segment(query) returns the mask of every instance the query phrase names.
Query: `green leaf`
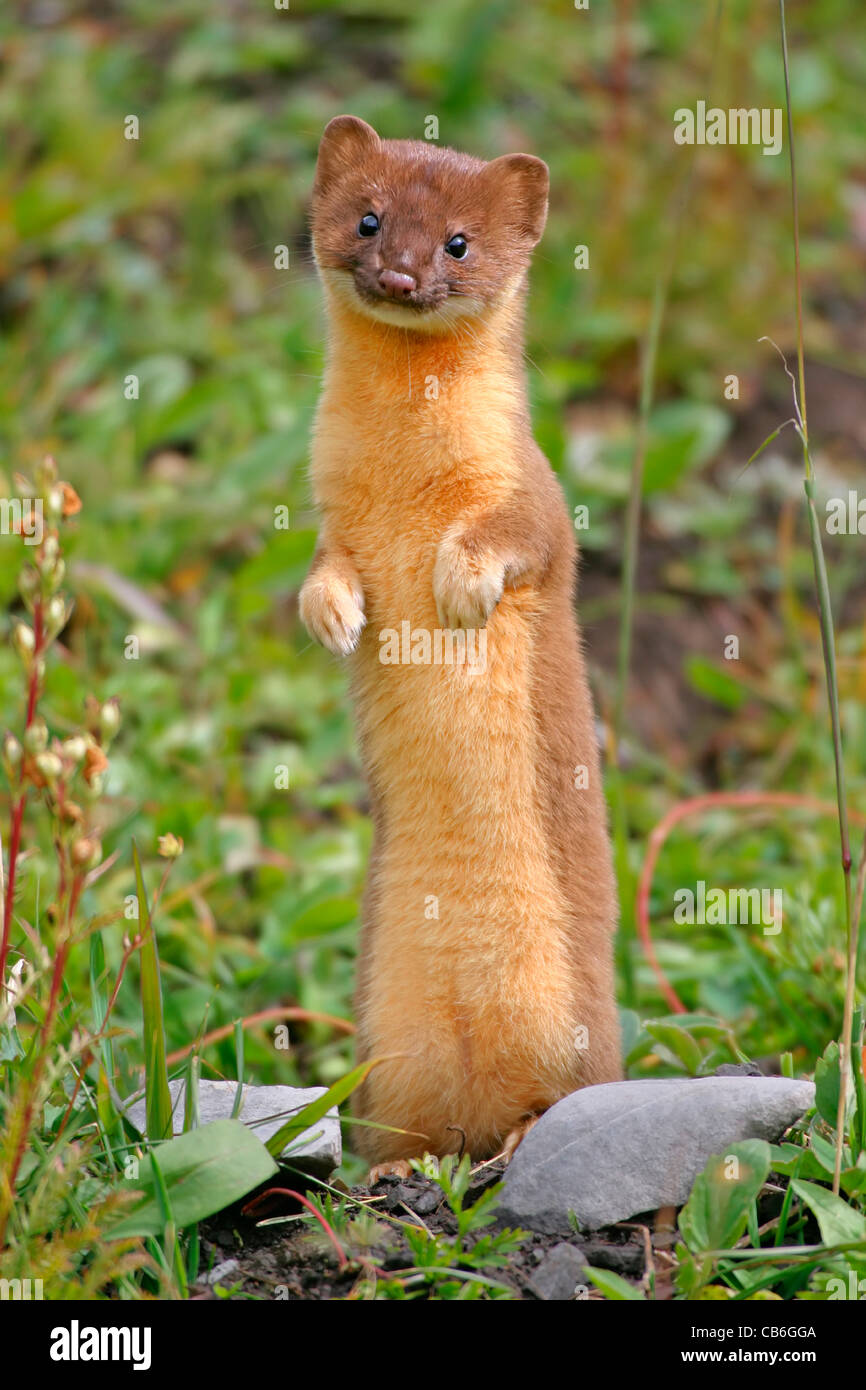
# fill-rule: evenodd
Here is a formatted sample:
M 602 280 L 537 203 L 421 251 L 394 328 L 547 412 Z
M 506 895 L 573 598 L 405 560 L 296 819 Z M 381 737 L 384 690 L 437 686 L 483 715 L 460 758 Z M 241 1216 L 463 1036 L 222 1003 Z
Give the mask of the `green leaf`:
M 839 1051 L 837 1042 L 832 1041 L 827 1046 L 822 1057 L 818 1060 L 815 1071 L 816 1105 L 819 1114 L 835 1131 L 839 1099 Z
M 692 1038 L 707 1038 L 718 1042 L 728 1037 L 728 1028 L 711 1015 L 692 1013 L 667 1015 L 656 1019 L 648 1020 L 645 1026 L 632 1036 L 625 1035 L 628 1041 L 624 1043 L 624 1064 L 626 1069 L 652 1051 L 655 1038 L 651 1037 L 648 1030 L 651 1026 L 655 1028 L 672 1026 L 681 1031 L 686 1030 Z
M 746 697 L 746 691 L 743 685 L 734 677 L 703 657 L 693 656 L 686 663 L 686 670 L 690 681 L 695 690 L 728 709 L 738 709 Z
M 644 489 L 647 495 L 657 491 L 672 488 L 686 471 L 699 467 L 716 454 L 730 431 L 730 417 L 718 407 L 687 400 L 663 402 L 655 407 L 650 418 L 650 438 L 645 460 Z
M 190 1131 L 158 1146 L 158 1175 L 150 1156 L 142 1160 L 136 1186 L 143 1194 L 142 1201 L 109 1231 L 112 1238 L 163 1235 L 168 1214 L 178 1231 L 222 1210 L 277 1173 L 277 1166 L 259 1139 L 240 1121 L 225 1118 Z
M 798 1179 L 791 1179 L 791 1187 L 810 1209 L 818 1222 L 823 1242 L 827 1245 L 835 1245 L 847 1242 L 866 1239 L 866 1218 L 829 1190 L 814 1183 Z
M 673 1024 L 657 1022 L 648 1022 L 645 1026 L 646 1031 L 652 1038 L 666 1047 L 681 1061 L 691 1076 L 696 1074 L 702 1062 L 702 1053 L 696 1041 L 685 1029 Z
M 711 1157 L 702 1173 L 697 1177 L 690 1196 L 679 1217 L 679 1230 L 692 1252 L 729 1249 L 737 1242 L 745 1230 L 751 1203 L 757 1198 L 769 1174 L 771 1157 L 769 1144 L 762 1140 L 752 1139 L 732 1144 L 725 1154 Z
M 358 916 L 358 906 L 357 899 L 347 896 L 339 897 L 327 896 L 306 907 L 288 923 L 288 932 L 292 941 L 299 942 L 312 939 L 339 929 L 355 921 Z
M 796 1144 L 786 1143 L 781 1145 L 771 1145 L 771 1169 L 776 1173 L 789 1176 L 793 1175 L 820 1178 L 824 1176 L 825 1170 L 813 1150 Z
M 813 1130 L 810 1136 L 810 1144 L 815 1157 L 823 1170 L 830 1175 L 834 1174 L 835 1168 L 836 1152 L 835 1145 Z M 851 1163 L 850 1151 L 844 1146 L 843 1151 L 843 1167 L 848 1168 Z
M 587 1267 L 586 1272 L 592 1283 L 604 1293 L 607 1299 L 614 1301 L 646 1301 L 643 1292 L 629 1283 L 619 1275 L 609 1270 Z
M 861 1151 L 856 1163 L 842 1172 L 841 1177 L 841 1185 L 847 1196 L 859 1195 L 866 1192 L 866 1152 Z
M 0 1063 L 13 1062 L 24 1056 L 25 1052 L 17 1028 L 3 1026 L 0 1030 Z
M 140 859 L 135 841 L 133 841 L 133 855 L 142 941 L 140 951 L 141 990 L 145 1052 L 146 1122 L 148 1138 L 155 1142 L 169 1137 L 172 1129 L 172 1104 L 168 1083 L 162 993 L 157 945 L 150 914 Z

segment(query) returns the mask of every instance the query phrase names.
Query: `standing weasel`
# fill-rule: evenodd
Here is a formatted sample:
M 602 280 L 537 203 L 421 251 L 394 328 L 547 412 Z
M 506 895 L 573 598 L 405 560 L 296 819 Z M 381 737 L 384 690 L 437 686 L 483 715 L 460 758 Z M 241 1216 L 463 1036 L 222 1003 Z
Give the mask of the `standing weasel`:
M 350 662 L 362 757 L 371 795 L 375 837 L 365 898 L 356 1002 L 359 1058 L 385 1057 L 361 1088 L 359 1115 L 377 1126 L 358 1126 L 358 1148 L 378 1165 L 400 1170 L 409 1155 L 467 1150 L 477 1159 L 514 1146 L 534 1116 L 579 1086 L 618 1079 L 621 1073 L 612 963 L 616 900 L 592 710 L 573 608 L 576 547 L 560 484 L 532 438 L 522 360 L 523 313 L 528 265 L 547 218 L 548 171 L 541 159 L 518 153 L 487 162 L 421 142 L 383 139 L 361 119 L 341 115 L 330 122 L 321 140 L 312 201 L 312 244 L 324 288 L 329 328 L 328 358 L 314 432 L 312 478 L 323 527 L 300 599 L 300 614 L 311 636 Z

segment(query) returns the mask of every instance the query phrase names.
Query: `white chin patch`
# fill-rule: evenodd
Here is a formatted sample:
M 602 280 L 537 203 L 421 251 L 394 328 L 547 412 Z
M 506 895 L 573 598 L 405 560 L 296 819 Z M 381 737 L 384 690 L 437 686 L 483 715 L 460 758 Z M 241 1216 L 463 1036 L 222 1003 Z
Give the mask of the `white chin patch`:
M 471 296 L 451 296 L 434 309 L 419 310 L 391 301 L 371 302 L 361 297 L 357 292 L 351 272 L 320 268 L 320 273 L 324 282 L 340 300 L 367 318 L 385 324 L 427 334 L 440 334 L 449 332 L 456 322 L 476 317 L 482 312 L 483 304 Z

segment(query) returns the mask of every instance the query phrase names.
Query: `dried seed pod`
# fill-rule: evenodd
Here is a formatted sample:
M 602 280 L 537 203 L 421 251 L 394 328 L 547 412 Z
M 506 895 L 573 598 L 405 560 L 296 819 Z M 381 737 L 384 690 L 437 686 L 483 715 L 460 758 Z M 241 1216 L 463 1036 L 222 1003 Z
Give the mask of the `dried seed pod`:
M 20 775 L 23 755 L 23 749 L 21 743 L 11 732 L 7 732 L 3 740 L 2 749 L 2 758 L 3 768 L 10 783 L 16 783 Z
M 49 735 L 46 723 L 41 717 L 37 716 L 23 734 L 23 744 L 26 751 L 31 754 L 39 754 L 47 749 Z
M 37 754 L 34 761 L 40 775 L 46 785 L 52 787 L 63 774 L 63 764 L 61 759 L 54 751 L 44 751 Z
M 84 768 L 83 775 L 85 780 L 92 789 L 96 778 L 102 774 L 108 767 L 108 760 L 100 747 L 95 744 L 90 744 L 87 749 L 84 756 Z
M 74 763 L 79 763 L 86 755 L 89 744 L 83 735 L 75 735 L 68 738 L 62 742 L 61 747 L 62 756 Z
M 118 732 L 121 721 L 120 705 L 117 697 L 112 697 L 103 704 L 99 712 L 98 722 L 103 744 L 107 746 Z
M 184 845 L 183 839 L 174 835 L 172 832 L 158 837 L 158 851 L 161 857 L 169 859 L 177 858 L 183 853 Z
M 27 670 L 30 668 L 35 650 L 35 635 L 33 630 L 29 625 L 19 622 L 14 627 L 12 637 L 13 647 Z
M 73 864 L 80 869 L 90 869 L 94 867 L 100 862 L 102 855 L 102 847 L 100 841 L 94 837 L 83 837 L 74 842 L 71 849 L 71 856 Z

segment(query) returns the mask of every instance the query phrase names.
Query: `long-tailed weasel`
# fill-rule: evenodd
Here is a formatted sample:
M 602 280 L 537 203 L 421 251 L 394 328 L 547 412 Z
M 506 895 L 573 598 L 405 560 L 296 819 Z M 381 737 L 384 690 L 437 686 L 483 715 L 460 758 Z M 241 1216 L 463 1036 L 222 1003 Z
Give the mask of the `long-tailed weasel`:
M 573 607 L 576 546 L 558 481 L 532 438 L 522 360 L 523 310 L 529 261 L 547 220 L 548 171 L 541 159 L 518 153 L 487 162 L 421 142 L 383 139 L 361 119 L 341 115 L 328 124 L 320 146 L 312 203 L 313 247 L 325 294 L 329 327 L 328 359 L 314 433 L 312 476 L 322 523 L 316 554 L 300 595 L 300 614 L 311 635 L 350 664 L 362 756 L 371 794 L 375 839 L 366 892 L 356 1002 L 360 1058 L 385 1057 L 363 1084 L 359 1114 L 379 1127 L 356 1126 L 358 1148 L 381 1166 L 426 1150 L 439 1155 L 465 1148 L 477 1159 L 515 1143 L 532 1117 L 581 1085 L 619 1078 L 620 1052 L 611 963 L 616 899 L 591 703 Z

